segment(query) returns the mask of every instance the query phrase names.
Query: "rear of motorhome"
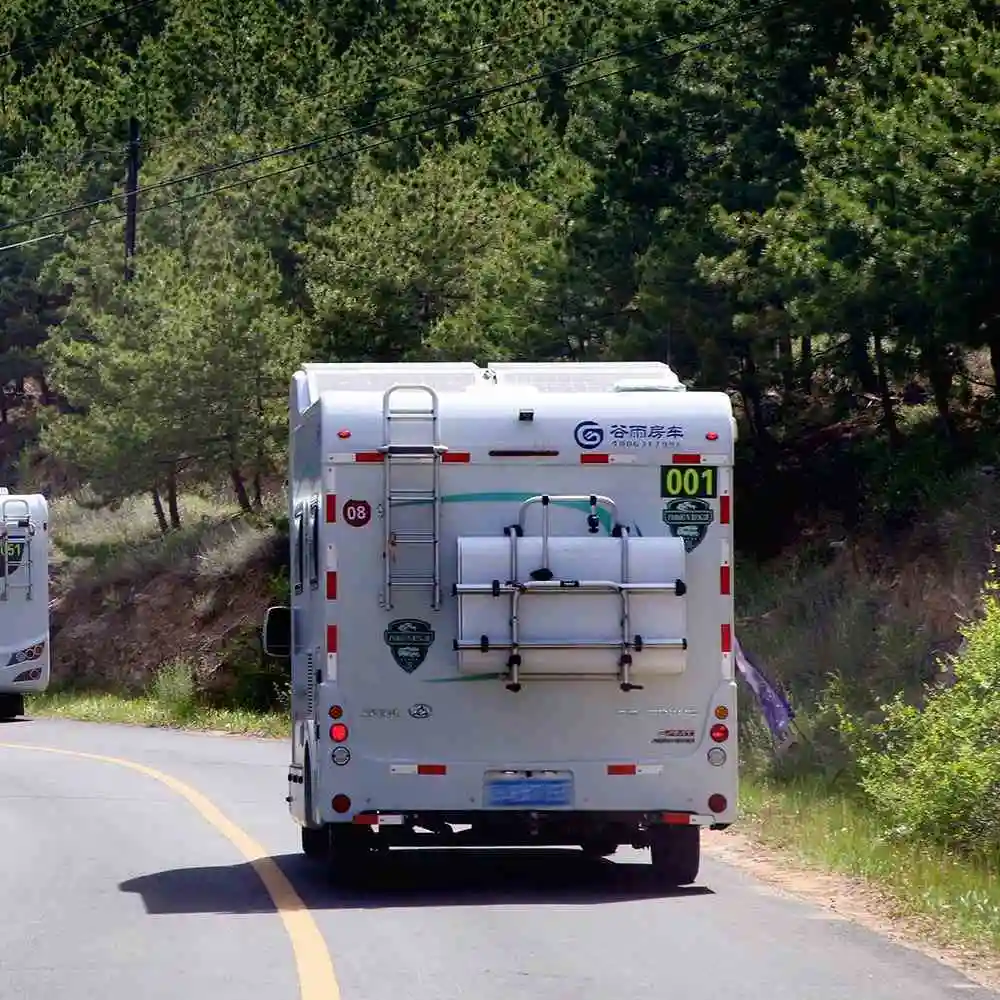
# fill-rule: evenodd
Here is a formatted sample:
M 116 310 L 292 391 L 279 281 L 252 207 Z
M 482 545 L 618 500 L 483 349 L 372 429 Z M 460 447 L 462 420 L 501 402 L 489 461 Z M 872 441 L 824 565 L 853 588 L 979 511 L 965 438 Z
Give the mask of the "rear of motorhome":
M 0 720 L 13 718 L 25 712 L 24 694 L 47 690 L 50 678 L 49 591 L 48 572 L 49 544 L 48 504 L 43 494 L 17 495 L 0 486 Z
M 662 364 L 493 364 L 484 368 L 470 364 L 305 364 L 293 377 L 290 396 L 291 606 L 269 609 L 264 632 L 268 652 L 291 657 L 292 723 L 289 801 L 306 853 L 347 872 L 389 847 L 419 844 L 576 845 L 595 856 L 608 856 L 622 844 L 650 849 L 654 872 L 667 884 L 686 884 L 698 879 L 701 829 L 728 827 L 737 817 L 736 689 L 733 662 L 732 474 L 736 431 L 730 400 L 723 392 L 690 391 Z

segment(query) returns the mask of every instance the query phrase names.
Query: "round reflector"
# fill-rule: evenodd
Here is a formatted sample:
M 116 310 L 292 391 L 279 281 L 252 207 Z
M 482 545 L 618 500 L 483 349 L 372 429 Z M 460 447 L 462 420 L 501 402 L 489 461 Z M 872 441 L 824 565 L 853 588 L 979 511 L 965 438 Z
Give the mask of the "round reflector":
M 724 795 L 717 793 L 710 796 L 708 800 L 708 807 L 711 812 L 716 813 L 721 813 L 725 811 L 728 804 Z
M 329 710 L 329 716 L 335 720 L 340 719 L 344 713 L 342 706 L 338 705 L 332 705 Z
M 348 812 L 351 807 L 351 800 L 346 794 L 336 794 L 332 800 L 332 806 L 335 812 L 342 814 Z

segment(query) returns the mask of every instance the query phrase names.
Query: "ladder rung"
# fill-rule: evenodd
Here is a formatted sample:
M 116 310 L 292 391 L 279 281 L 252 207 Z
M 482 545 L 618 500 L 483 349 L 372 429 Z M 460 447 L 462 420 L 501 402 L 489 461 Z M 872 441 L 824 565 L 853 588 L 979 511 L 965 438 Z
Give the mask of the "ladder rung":
M 433 533 L 394 533 L 391 541 L 395 544 L 432 544 L 438 540 Z
M 393 587 L 413 588 L 431 586 L 436 583 L 435 577 L 429 576 L 427 577 L 391 577 L 390 582 Z
M 430 444 L 432 445 L 388 445 L 378 450 L 390 457 L 401 456 L 431 456 L 443 454 L 448 450 L 446 446 Z
M 418 500 L 434 501 L 437 497 L 436 493 L 432 491 L 410 490 L 408 491 L 395 491 L 389 494 L 388 500 L 390 504 L 403 501 Z
M 434 420 L 436 415 L 433 411 L 424 409 L 399 409 L 388 412 L 389 419 L 398 419 L 402 418 L 417 419 L 421 419 L 429 421 Z

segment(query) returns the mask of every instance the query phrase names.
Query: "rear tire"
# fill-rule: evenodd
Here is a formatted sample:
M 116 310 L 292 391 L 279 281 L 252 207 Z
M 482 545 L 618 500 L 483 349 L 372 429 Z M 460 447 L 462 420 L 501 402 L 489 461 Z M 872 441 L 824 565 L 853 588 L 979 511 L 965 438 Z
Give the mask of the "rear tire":
M 650 845 L 654 877 L 658 883 L 666 887 L 675 887 L 693 884 L 697 879 L 700 866 L 700 826 L 676 826 L 664 825 L 655 827 L 650 830 Z
M 326 860 L 330 852 L 330 836 L 328 827 L 313 828 L 302 826 L 301 832 L 302 851 L 309 860 L 319 861 Z
M 0 695 L 0 721 L 9 721 L 25 714 L 25 704 L 23 695 L 17 694 L 9 694 L 5 695 Z

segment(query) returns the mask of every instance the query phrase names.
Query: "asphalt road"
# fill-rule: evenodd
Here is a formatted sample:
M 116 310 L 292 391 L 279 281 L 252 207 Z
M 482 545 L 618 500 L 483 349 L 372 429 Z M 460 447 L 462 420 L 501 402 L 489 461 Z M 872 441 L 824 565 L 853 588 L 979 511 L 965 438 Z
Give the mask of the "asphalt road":
M 286 748 L 279 742 L 41 720 L 0 724 L 0 993 L 3 1000 L 177 1000 L 337 1000 L 472 1000 L 624 1000 L 712 995 L 754 1000 L 923 1000 L 999 997 L 946 967 L 810 906 L 781 896 L 736 870 L 706 858 L 699 887 L 669 895 L 652 892 L 644 880 L 645 854 L 621 848 L 613 862 L 588 863 L 575 851 L 419 851 L 396 856 L 377 884 L 363 891 L 334 890 L 299 853 L 298 831 L 285 811 Z M 73 755 L 30 750 L 30 746 L 73 751 Z

